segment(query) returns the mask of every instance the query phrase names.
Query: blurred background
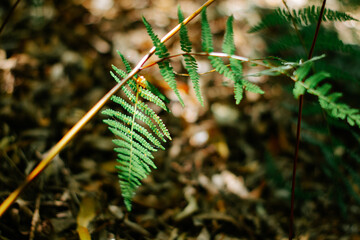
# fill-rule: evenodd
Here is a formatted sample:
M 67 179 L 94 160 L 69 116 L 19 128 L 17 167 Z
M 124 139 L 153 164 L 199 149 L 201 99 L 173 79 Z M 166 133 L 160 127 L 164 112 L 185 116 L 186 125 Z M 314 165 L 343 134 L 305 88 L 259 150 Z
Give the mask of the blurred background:
M 145 180 L 134 199 L 133 211 L 128 214 L 124 208 L 115 168 L 116 163 L 111 134 L 103 122 L 104 116 L 98 113 L 52 162 L 46 170 L 21 196 L 0 220 L 0 239 L 79 239 L 78 226 L 83 225 L 95 239 L 286 239 L 290 209 L 290 189 L 298 102 L 292 95 L 293 82 L 284 77 L 248 77 L 265 91 L 264 96 L 246 92 L 245 97 L 239 105 L 235 104 L 231 82 L 216 73 L 201 75 L 201 87 L 205 102 L 204 108 L 197 101 L 189 79 L 182 76 L 176 77 L 186 108 L 182 108 L 162 78 L 156 66 L 141 73 L 172 100 L 169 106 L 171 115 L 156 109 L 169 129 L 173 140 L 166 145 L 166 151 L 158 151 L 155 157 L 158 168 Z M 134 66 L 152 48 L 152 43 L 141 20 L 142 15 L 149 21 L 158 35 L 162 37 L 177 24 L 177 5 L 188 16 L 206 1 L 146 0 L 66 0 L 60 1 L 20 0 L 0 35 L 0 200 L 4 199 L 20 184 L 46 153 L 115 83 L 109 73 L 112 64 L 124 68 L 116 50 L 120 51 Z M 297 179 L 295 214 L 296 239 L 360 239 L 360 174 L 360 130 L 327 116 L 321 109 L 315 98 L 308 95 L 305 99 L 303 128 Z M 207 10 L 216 51 L 221 51 L 227 16 L 234 15 L 234 33 L 237 55 L 253 58 L 276 56 L 292 62 L 308 56 L 291 24 L 271 27 L 254 33 L 248 31 L 277 8 L 284 8 L 283 0 L 217 0 Z M 335 90 L 343 93 L 342 101 L 355 108 L 359 108 L 360 74 L 359 21 L 324 22 L 313 56 L 326 54 L 326 59 L 315 64 L 316 71 L 329 71 L 333 77 L 329 80 Z M 336 1 L 327 1 L 327 8 L 345 12 L 360 20 L 359 0 Z M 201 51 L 199 17 L 188 24 L 189 35 L 195 51 Z M 313 5 L 321 6 L 322 1 L 286 0 L 290 9 L 299 9 Z M 4 22 L 16 1 L 2 0 L 0 4 L 0 25 Z M 308 50 L 311 44 L 315 26 L 309 25 L 299 29 Z M 174 35 L 166 44 L 171 54 L 180 52 L 179 37 Z M 206 58 L 197 58 L 201 74 L 212 69 Z M 176 73 L 186 73 L 182 64 L 182 58 L 170 60 Z M 249 66 L 244 66 L 244 74 L 251 75 L 260 70 Z M 117 108 L 110 101 L 108 107 Z

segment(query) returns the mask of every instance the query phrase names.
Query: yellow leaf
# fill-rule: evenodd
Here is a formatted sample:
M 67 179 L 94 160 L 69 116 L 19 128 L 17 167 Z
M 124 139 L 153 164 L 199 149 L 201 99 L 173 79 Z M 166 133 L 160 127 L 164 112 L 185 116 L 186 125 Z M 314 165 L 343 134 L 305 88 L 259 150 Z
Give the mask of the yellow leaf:
M 80 205 L 80 209 L 77 218 L 77 225 L 78 223 L 77 231 L 81 240 L 91 240 L 90 234 L 87 228 L 90 222 L 93 220 L 96 215 L 96 200 L 88 196 L 83 198 Z

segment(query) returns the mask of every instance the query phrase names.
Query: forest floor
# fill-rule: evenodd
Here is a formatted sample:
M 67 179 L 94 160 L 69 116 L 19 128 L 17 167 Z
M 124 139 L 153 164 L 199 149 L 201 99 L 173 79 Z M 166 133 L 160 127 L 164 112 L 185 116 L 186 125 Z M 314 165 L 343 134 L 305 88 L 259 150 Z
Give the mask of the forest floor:
M 169 106 L 171 113 L 159 112 L 174 139 L 167 143 L 165 152 L 160 150 L 155 155 L 156 168 L 135 194 L 132 212 L 127 212 L 124 206 L 115 167 L 116 163 L 112 140 L 113 136 L 102 121 L 106 117 L 98 113 L 52 162 L 48 168 L 26 189 L 0 220 L 0 239 L 79 239 L 79 226 L 83 226 L 91 233 L 92 239 L 186 239 L 209 240 L 252 239 L 288 239 L 290 204 L 290 189 L 295 138 L 297 101 L 292 96 L 288 79 L 255 79 L 266 93 L 262 95 L 248 93 L 239 106 L 234 103 L 233 91 L 219 74 L 213 73 L 202 75 L 201 84 L 206 106 L 200 107 L 186 77 L 178 76 L 179 85 L 186 107 L 182 108 L 167 86 L 163 84 L 157 66 L 141 73 L 156 85 L 172 100 Z M 92 1 L 65 0 L 61 1 L 36 1 L 19 4 L 0 38 L 0 200 L 4 199 L 24 181 L 25 177 L 47 153 L 47 151 L 115 84 L 109 73 L 112 64 L 124 68 L 115 50 L 122 52 L 133 65 L 153 46 L 141 21 L 142 14 L 152 25 L 160 37 L 177 24 L 176 7 L 179 3 L 186 16 L 199 7 L 203 1 L 152 0 Z M 326 135 L 313 134 L 308 128 L 304 132 L 304 139 L 321 139 L 317 141 L 302 141 L 299 156 L 295 212 L 295 240 L 360 239 L 360 207 L 352 196 L 345 191 L 349 186 L 338 180 L 349 176 L 328 174 L 325 145 L 329 144 Z M 234 14 L 235 37 L 239 55 L 257 57 L 264 55 L 267 47 L 260 34 L 248 34 L 247 30 L 261 18 L 255 7 L 271 7 L 267 1 L 242 1 L 229 0 L 217 2 L 208 8 L 208 14 L 216 46 L 221 46 L 227 16 Z M 199 50 L 199 17 L 189 24 L 190 37 Z M 178 36 L 167 43 L 170 52 L 179 52 Z M 211 70 L 207 58 L 199 59 L 200 72 Z M 335 148 L 332 153 L 345 159 L 347 149 Z M 177 72 L 184 72 L 180 58 L 172 61 Z M 358 197 L 359 189 L 355 184 L 350 187 Z M 345 140 L 352 137 L 347 132 L 339 136 Z M 359 172 L 359 164 L 352 164 L 353 170 Z M 5 10 L 8 5 L 4 1 L 0 4 Z M 312 98 L 304 101 L 311 106 Z M 6 12 L 0 12 L 3 19 Z M 311 111 L 305 118 L 311 118 Z M 109 102 L 108 107 L 116 108 Z

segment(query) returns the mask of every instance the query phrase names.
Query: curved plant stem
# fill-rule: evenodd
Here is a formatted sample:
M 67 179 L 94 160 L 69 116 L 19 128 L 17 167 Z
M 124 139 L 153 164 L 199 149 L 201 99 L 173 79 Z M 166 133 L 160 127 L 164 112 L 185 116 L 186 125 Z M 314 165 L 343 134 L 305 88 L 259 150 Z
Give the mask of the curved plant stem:
M 180 53 L 172 55 L 171 55 L 165 58 L 162 58 L 147 65 L 141 67 L 140 70 L 146 69 L 166 60 L 177 57 L 186 55 L 199 56 L 211 56 L 227 58 L 231 58 L 242 61 L 243 62 L 250 62 L 255 63 L 261 65 L 253 59 L 250 59 L 245 57 L 234 55 L 230 55 L 220 52 L 210 52 L 212 53 L 204 52 L 182 52 L 184 53 Z
M 23 183 L 4 200 L 0 206 L 0 218 L 4 213 L 30 183 L 46 168 L 51 161 L 65 146 L 79 131 L 104 105 L 112 95 L 116 93 L 127 81 L 140 71 L 142 66 L 155 52 L 155 47 L 152 47 L 149 51 L 140 61 L 136 66 L 129 74 L 126 78 L 116 85 L 107 93 L 74 125 L 63 137 L 54 147 L 52 147 L 46 157 L 40 161 L 40 162 L 35 168 L 27 177 Z M 216 0 L 209 0 L 205 3 L 197 10 L 188 17 L 181 23 L 176 26 L 161 39 L 161 42 L 165 42 L 169 39 L 180 30 L 181 25 L 184 24 L 185 25 L 198 15 L 202 10 L 204 8 L 211 4 Z
M 22 0 L 17 0 L 13 6 L 10 10 L 8 14 L 4 20 L 0 28 L 0 36 L 2 32 L 9 20 L 13 12 L 17 6 L 20 2 Z
M 289 240 L 293 239 L 294 231 L 294 210 L 295 190 L 296 170 L 297 166 L 298 156 L 300 141 L 301 126 L 302 112 L 303 107 L 304 95 L 300 95 L 299 102 L 298 118 L 297 123 L 296 141 L 296 145 L 293 164 L 292 182 L 291 199 L 291 207 L 290 211 L 289 228 Z M 321 24 L 324 11 L 326 3 L 326 0 L 323 0 L 321 11 L 319 15 L 319 17 L 315 33 L 308 57 L 308 59 L 311 59 L 313 54 L 317 38 Z

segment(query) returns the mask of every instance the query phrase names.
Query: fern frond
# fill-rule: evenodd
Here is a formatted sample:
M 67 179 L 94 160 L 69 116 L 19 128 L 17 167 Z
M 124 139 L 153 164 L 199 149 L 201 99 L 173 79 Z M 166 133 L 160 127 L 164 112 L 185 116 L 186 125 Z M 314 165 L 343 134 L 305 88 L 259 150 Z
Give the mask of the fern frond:
M 346 104 L 337 101 L 343 94 L 336 92 L 332 93 L 328 93 L 332 86 L 328 83 L 318 86 L 321 81 L 330 76 L 328 73 L 322 72 L 317 73 L 307 78 L 306 78 L 312 66 L 313 62 L 309 61 L 300 66 L 294 73 L 295 77 L 293 79 L 296 81 L 294 90 L 293 90 L 295 98 L 296 97 L 307 92 L 318 97 L 319 101 L 321 107 L 328 112 L 330 116 L 340 119 L 345 120 L 352 126 L 356 125 L 360 128 L 360 113 L 358 109 L 352 108 Z
M 309 61 L 307 61 L 307 62 L 301 65 L 301 67 L 299 67 L 294 73 L 295 78 L 296 76 L 296 81 L 301 81 L 307 76 L 311 69 L 313 62 Z
M 145 178 L 151 172 L 151 168 L 157 168 L 153 161 L 153 157 L 152 153 L 158 149 L 164 149 L 160 141 L 166 142 L 165 135 L 168 139 L 172 139 L 166 127 L 158 115 L 145 103 L 139 99 L 142 98 L 147 100 L 168 111 L 165 103 L 156 95 L 163 95 L 141 76 L 138 78 L 132 78 L 127 81 L 127 86 L 122 86 L 122 89 L 129 101 L 121 97 L 113 95 L 110 99 L 121 106 L 125 113 L 109 109 L 104 110 L 102 113 L 110 118 L 103 121 L 109 126 L 109 130 L 115 135 L 120 138 L 112 141 L 117 147 L 114 149 L 117 153 L 117 160 L 119 164 L 116 168 L 118 172 L 119 181 L 126 208 L 130 211 L 132 198 L 136 189 L 141 185 L 141 180 Z M 129 63 L 121 53 L 119 53 L 126 68 L 126 72 L 112 65 L 114 72 L 110 72 L 111 76 L 118 82 L 122 81 L 117 77 L 126 78 L 128 73 L 132 70 Z M 141 125 L 136 121 L 140 121 L 144 124 Z M 146 89 L 141 86 L 150 88 Z
M 143 146 L 149 150 L 152 151 L 156 151 L 157 149 L 149 143 L 141 136 L 137 134 L 130 137 L 131 131 L 132 133 L 131 128 L 125 126 L 119 122 L 111 119 L 107 119 L 103 121 L 110 126 L 109 129 L 113 134 L 122 138 L 123 139 L 129 139 L 133 137 L 136 140 Z
M 165 125 L 159 116 L 155 113 L 153 109 L 152 109 L 146 104 L 140 100 L 138 100 L 137 103 L 137 108 L 140 110 L 145 114 L 149 116 L 149 118 L 153 119 L 156 124 L 158 124 L 159 127 L 167 138 L 171 141 L 171 137 L 169 132 Z M 124 88 L 123 91 L 131 102 L 134 103 L 136 102 L 136 98 L 134 94 L 131 91 L 126 88 Z M 115 102 L 117 102 L 118 96 L 112 96 L 112 100 Z
M 360 50 L 357 45 L 347 44 L 342 41 L 338 36 L 337 33 L 326 30 L 322 30 L 318 36 L 317 41 L 317 51 L 335 51 L 354 54 L 355 55 L 360 56 Z M 304 54 L 302 48 L 301 43 L 297 35 L 293 34 L 288 34 L 279 38 L 269 46 L 268 50 L 270 54 L 274 54 L 282 51 L 295 50 L 300 53 Z M 301 34 L 303 37 L 305 45 L 311 45 L 313 40 L 313 36 L 314 28 L 312 27 L 307 27 L 300 30 Z
M 260 87 L 255 84 L 250 82 L 250 81 L 243 79 L 242 82 L 243 85 L 247 91 L 260 94 L 264 94 L 264 92 Z
M 117 74 L 122 78 L 126 78 L 127 77 L 127 73 L 122 70 L 117 68 L 116 66 L 112 65 L 112 67 Z M 117 83 L 120 83 L 120 79 L 112 72 L 110 72 L 111 76 L 115 79 Z
M 149 101 L 154 103 L 166 111 L 169 112 L 169 110 L 165 103 L 164 103 L 162 99 L 154 94 L 149 90 L 145 89 L 140 86 L 139 87 L 133 82 L 129 81 L 129 85 L 133 90 L 138 88 L 139 94 L 141 97 Z
M 128 125 L 132 127 L 134 127 L 132 128 L 140 133 L 148 139 L 148 141 L 154 144 L 155 146 L 164 150 L 164 148 L 161 144 L 159 140 L 152 135 L 147 129 L 137 123 L 133 121 L 133 118 L 122 113 L 118 111 L 115 111 L 111 109 L 107 109 L 103 111 L 102 114 L 107 115 L 110 117 L 114 117 Z
M 231 58 L 229 59 L 230 63 L 230 68 L 223 62 L 221 58 L 214 56 L 208 56 L 208 57 L 213 68 L 220 74 L 230 79 L 234 82 L 234 97 L 236 101 L 236 104 L 239 104 L 243 97 L 244 88 L 249 91 L 262 94 L 264 93 L 259 87 L 251 83 L 243 78 L 242 73 L 243 73 L 241 61 Z M 235 46 L 233 36 L 233 28 L 232 26 L 233 18 L 231 15 L 227 21 L 227 22 L 224 40 L 222 47 L 224 52 L 230 56 L 235 53 Z M 206 12 L 204 10 L 202 13 L 202 46 L 204 51 L 209 50 L 207 49 L 213 50 L 212 43 L 211 29 L 207 20 Z
M 143 82 L 144 85 L 146 89 L 150 90 L 153 94 L 157 96 L 163 101 L 166 103 L 170 103 L 170 101 L 165 95 L 161 93 L 159 89 L 154 86 L 154 85 L 149 82 L 150 81 L 145 80 L 145 82 Z M 168 112 L 170 112 L 169 108 L 167 111 Z
M 251 28 L 248 32 L 253 33 L 269 27 L 281 25 L 288 25 L 293 19 L 297 25 L 306 26 L 312 24 L 317 23 L 320 13 L 321 7 L 310 6 L 299 10 L 293 10 L 290 15 L 287 9 L 281 9 L 279 8 L 264 17 L 260 23 Z M 351 20 L 358 21 L 358 20 L 343 12 L 331 10 L 332 9 L 325 8 L 325 9 L 322 21 L 347 21 Z
M 245 87 L 245 90 L 256 93 L 263 94 L 264 92 L 256 85 L 244 79 L 243 74 L 242 65 L 241 61 L 231 58 L 230 59 L 230 67 L 235 77 L 234 94 L 236 101 L 237 104 L 239 104 L 243 96 L 243 87 Z M 233 26 L 233 16 L 230 16 L 227 21 L 223 45 L 222 44 L 222 49 L 226 54 L 231 55 L 235 54 L 235 50 L 236 50 L 234 41 Z
M 229 55 L 233 55 L 235 52 L 235 48 L 233 32 L 233 16 L 230 16 L 227 21 L 226 26 L 225 34 L 224 37 L 224 41 L 222 47 L 223 52 Z
M 160 70 L 160 72 L 164 79 L 168 84 L 170 88 L 174 91 L 180 102 L 183 107 L 184 103 L 180 95 L 180 93 L 177 87 L 177 85 L 174 72 L 169 60 L 165 60 L 157 63 Z M 155 54 L 161 59 L 166 59 L 169 55 L 168 51 L 164 43 L 162 43 L 158 36 L 155 34 L 151 26 L 143 16 L 143 22 L 152 41 L 156 49 Z
M 117 51 L 118 54 L 121 58 L 125 66 L 127 74 L 128 73 L 130 73 L 132 69 L 129 62 L 127 60 L 124 56 L 120 51 Z
M 192 48 L 192 44 L 188 36 L 188 32 L 186 26 L 182 24 L 180 28 L 179 34 L 180 36 L 180 41 L 181 49 L 185 52 L 191 52 Z M 182 23 L 184 21 L 184 17 L 179 5 L 178 10 L 178 17 L 179 23 Z
M 198 66 L 196 61 L 194 57 L 190 55 L 186 54 L 184 54 L 185 68 L 188 72 L 194 88 L 195 94 L 198 100 L 201 104 L 203 106 L 204 106 L 203 102 L 203 98 L 201 94 L 199 81 L 200 77 L 197 71 L 198 70 Z M 181 48 L 184 52 L 189 53 L 192 49 L 192 45 L 188 36 L 188 32 L 186 26 L 182 24 L 180 28 L 180 42 Z M 184 17 L 181 11 L 180 6 L 178 9 L 178 17 L 180 24 L 184 19 Z
M 164 139 L 164 135 L 157 127 L 148 116 L 143 113 L 139 111 L 134 111 L 136 110 L 135 107 L 128 103 L 122 98 L 118 97 L 119 98 L 113 98 L 112 96 L 111 100 L 117 103 L 125 109 L 130 115 L 134 115 L 135 113 L 135 118 L 145 123 L 158 137 L 164 141 L 167 141 Z
M 234 91 L 234 97 L 237 105 L 238 104 L 241 102 L 241 101 L 243 97 L 243 93 L 244 91 L 243 87 L 243 83 L 245 80 L 243 77 L 243 68 L 241 62 L 237 60 L 230 58 L 230 67 L 235 76 Z
M 154 158 L 151 154 L 149 155 L 145 155 L 142 150 L 137 149 L 137 148 L 134 143 L 134 141 L 131 145 L 129 142 L 122 141 L 118 141 L 120 142 L 116 142 L 118 147 L 118 148 L 113 149 L 116 150 L 114 151 L 123 154 L 129 154 L 132 150 L 136 157 L 137 156 L 139 160 L 143 161 L 148 165 L 155 169 L 157 168 L 153 161 L 151 160 Z M 151 172 L 151 169 L 147 166 L 143 167 L 147 169 L 147 171 Z M 125 152 L 124 150 L 125 148 Z
M 155 55 L 156 54 L 160 59 L 165 58 L 167 58 L 169 55 L 168 51 L 164 43 L 162 43 L 158 36 L 155 34 L 150 24 L 143 15 L 142 19 L 147 31 L 147 32 L 151 39 L 156 49 Z
M 205 52 L 209 52 L 207 53 L 213 52 L 213 43 L 211 31 L 210 26 L 208 21 L 206 12 L 206 8 L 204 8 L 201 13 L 201 34 L 202 50 Z
M 178 89 L 177 84 L 175 79 L 175 75 L 172 66 L 171 66 L 169 61 L 163 61 L 158 63 L 158 66 L 160 70 L 160 72 L 165 81 L 168 83 L 169 87 L 173 90 L 182 106 L 184 106 L 185 105 Z

